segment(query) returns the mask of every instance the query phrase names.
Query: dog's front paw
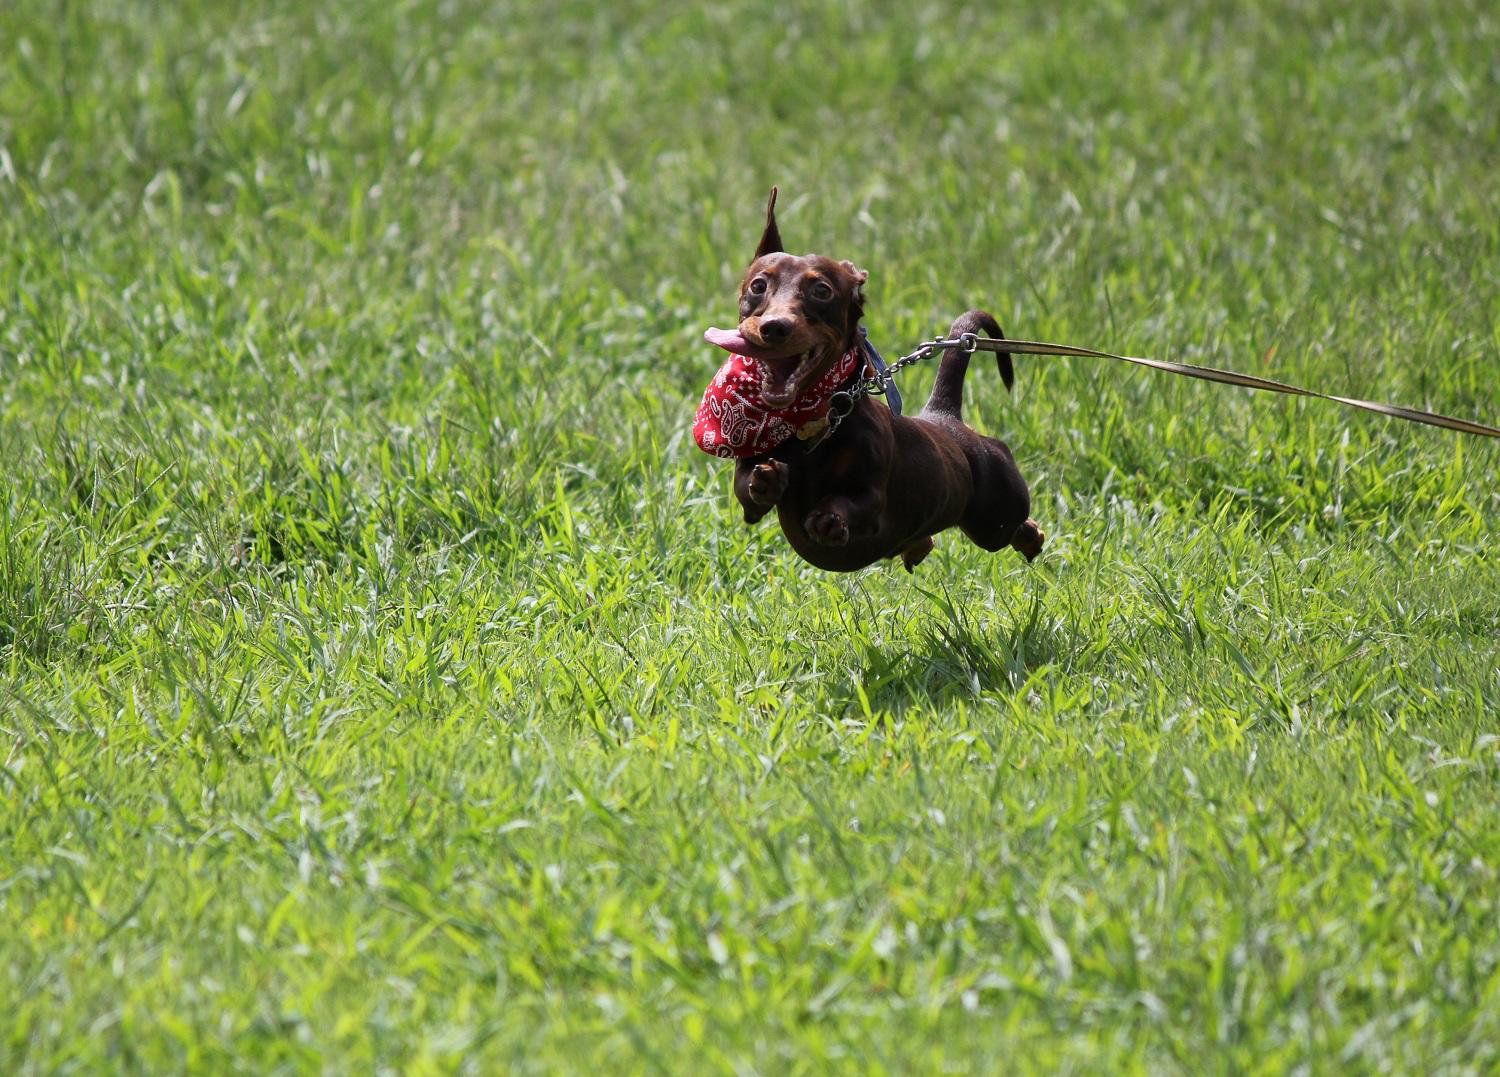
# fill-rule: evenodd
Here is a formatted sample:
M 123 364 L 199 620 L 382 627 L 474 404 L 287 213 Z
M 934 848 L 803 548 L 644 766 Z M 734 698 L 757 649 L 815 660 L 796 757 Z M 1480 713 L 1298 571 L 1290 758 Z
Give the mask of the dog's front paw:
M 786 491 L 788 472 L 787 465 L 781 461 L 767 461 L 753 467 L 747 487 L 750 500 L 757 505 L 768 507 L 776 505 Z
M 849 542 L 849 527 L 843 515 L 836 511 L 819 509 L 810 513 L 804 521 L 804 530 L 808 536 L 821 545 L 830 546 L 843 546 Z

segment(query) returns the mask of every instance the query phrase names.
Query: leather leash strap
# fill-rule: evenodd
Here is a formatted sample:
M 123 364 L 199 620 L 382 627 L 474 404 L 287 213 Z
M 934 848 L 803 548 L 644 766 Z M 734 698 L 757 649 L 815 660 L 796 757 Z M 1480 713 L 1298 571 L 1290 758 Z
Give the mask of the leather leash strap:
M 980 337 L 975 334 L 965 334 L 955 339 L 938 339 L 932 342 L 935 350 L 951 347 L 1017 354 L 1103 358 L 1133 364 L 1193 378 L 1269 392 L 1323 399 L 1370 412 L 1483 437 L 1500 438 L 1500 429 L 1473 421 L 1403 406 L 1363 400 L 1315 391 L 1268 379 L 1226 370 L 1147 358 L 1127 356 L 1054 343 Z

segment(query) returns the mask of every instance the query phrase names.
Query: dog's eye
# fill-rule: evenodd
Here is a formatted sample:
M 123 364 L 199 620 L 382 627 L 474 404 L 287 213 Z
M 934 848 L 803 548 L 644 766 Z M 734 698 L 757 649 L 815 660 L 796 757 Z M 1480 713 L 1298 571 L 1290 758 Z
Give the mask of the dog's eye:
M 819 280 L 814 283 L 810 290 L 811 297 L 816 300 L 825 302 L 832 299 L 834 295 L 833 289 L 824 281 Z
M 756 278 L 750 284 L 748 289 L 750 294 L 758 296 L 765 293 L 767 286 L 765 278 Z

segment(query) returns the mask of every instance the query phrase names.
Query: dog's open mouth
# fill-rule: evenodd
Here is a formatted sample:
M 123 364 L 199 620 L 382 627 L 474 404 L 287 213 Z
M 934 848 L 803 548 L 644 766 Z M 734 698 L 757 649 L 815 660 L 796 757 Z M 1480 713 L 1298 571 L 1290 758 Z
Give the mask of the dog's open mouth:
M 766 404 L 774 408 L 786 407 L 794 402 L 805 389 L 810 377 L 819 367 L 823 352 L 815 347 L 793 354 L 777 355 L 768 349 L 754 345 L 737 330 L 710 328 L 703 334 L 707 341 L 735 354 L 754 360 L 760 369 L 762 395 Z

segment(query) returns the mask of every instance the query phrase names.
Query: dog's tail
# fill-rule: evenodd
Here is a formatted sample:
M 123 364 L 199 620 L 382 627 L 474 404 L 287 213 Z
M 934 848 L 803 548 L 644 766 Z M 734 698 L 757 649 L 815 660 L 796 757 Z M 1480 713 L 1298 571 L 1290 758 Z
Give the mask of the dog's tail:
M 969 355 L 958 348 L 950 348 L 943 353 L 931 394 L 924 410 L 949 415 L 956 418 L 961 416 L 963 385 L 969 361 Z M 993 338 L 1004 339 L 1004 335 L 994 317 L 985 311 L 974 310 L 961 315 L 952 325 L 947 336 L 951 339 L 966 333 L 983 333 Z M 1007 390 L 1011 389 L 1015 377 L 1010 354 L 996 353 L 998 368 Z

